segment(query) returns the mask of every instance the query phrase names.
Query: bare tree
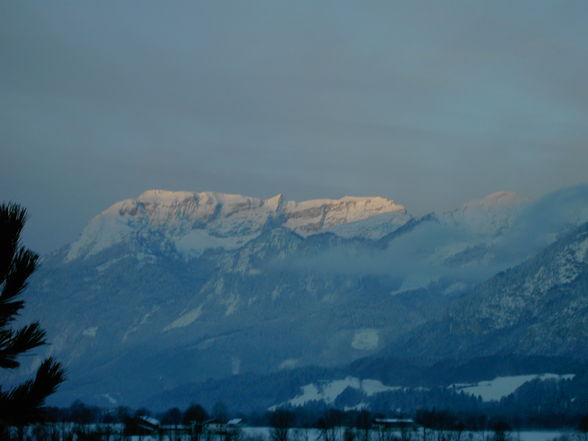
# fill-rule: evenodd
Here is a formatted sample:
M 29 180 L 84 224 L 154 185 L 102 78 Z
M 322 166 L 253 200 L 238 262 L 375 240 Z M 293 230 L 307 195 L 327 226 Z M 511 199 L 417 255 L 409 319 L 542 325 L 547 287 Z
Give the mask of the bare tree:
M 270 419 L 270 424 L 271 430 L 270 435 L 271 441 L 288 441 L 289 437 L 289 432 L 294 422 L 294 417 L 293 413 L 286 410 L 277 410 L 271 414 Z

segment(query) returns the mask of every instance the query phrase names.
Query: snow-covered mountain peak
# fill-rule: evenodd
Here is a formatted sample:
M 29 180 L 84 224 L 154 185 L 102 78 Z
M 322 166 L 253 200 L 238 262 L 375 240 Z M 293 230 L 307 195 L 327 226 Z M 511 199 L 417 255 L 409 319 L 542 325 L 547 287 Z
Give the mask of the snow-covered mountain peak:
M 520 211 L 528 201 L 514 192 L 502 191 L 493 193 L 481 199 L 473 200 L 466 203 L 459 208 L 442 214 L 440 218 L 445 220 L 450 224 L 459 225 L 473 232 L 478 233 L 494 235 L 499 234 L 512 225 Z
M 271 210 L 277 211 L 281 210 L 284 202 L 284 195 L 282 194 L 278 194 L 264 201 L 264 205 L 268 207 L 268 209 L 273 209 Z
M 264 214 L 277 211 L 270 205 L 266 205 L 262 199 L 233 194 L 227 194 L 215 192 L 174 192 L 159 190 L 150 190 L 143 193 L 136 199 L 129 199 L 116 203 L 97 217 L 111 216 L 121 221 L 134 223 L 136 227 L 149 225 L 155 228 L 160 228 L 176 234 L 182 234 L 194 228 L 202 228 L 207 225 L 239 213 L 249 216 L 263 207 Z
M 139 204 L 150 205 L 154 207 L 168 211 L 173 210 L 181 210 L 184 215 L 198 218 L 203 215 L 207 216 L 213 214 L 218 211 L 221 216 L 227 216 L 237 211 L 241 211 L 261 207 L 264 203 L 263 199 L 234 194 L 230 194 L 215 192 L 188 192 L 182 191 L 174 192 L 158 190 L 150 190 L 140 195 L 136 201 Z
M 375 221 L 345 231 L 340 235 L 369 237 L 382 235 L 405 223 L 409 218 L 405 208 L 391 200 L 380 197 L 358 197 L 346 196 L 340 199 L 321 199 L 299 202 L 285 201 L 283 195 L 279 194 L 267 199 L 215 192 L 199 192 L 148 190 L 134 199 L 127 199 L 114 204 L 94 218 L 85 229 L 80 238 L 69 247 L 66 260 L 73 260 L 83 256 L 93 255 L 118 243 L 131 241 L 137 237 L 146 237 L 154 233 L 171 241 L 179 252 L 190 255 L 198 254 L 209 248 L 233 249 L 258 236 L 270 220 L 305 236 L 331 230 L 335 227 L 347 224 L 355 224 L 379 216 Z
M 147 203 L 169 204 L 181 202 L 187 199 L 194 198 L 195 193 L 191 192 L 181 191 L 170 191 L 154 189 L 152 190 L 148 190 L 139 195 L 137 199 L 138 202 Z
M 498 207 L 507 207 L 512 205 L 516 205 L 524 201 L 524 198 L 513 192 L 505 191 L 499 191 L 488 195 L 482 199 L 472 200 L 464 204 L 462 210 L 478 208 L 495 209 Z
M 404 206 L 398 204 L 392 200 L 381 197 L 363 197 L 345 196 L 340 199 L 319 199 L 300 202 L 289 201 L 285 204 L 284 213 L 288 219 L 285 226 L 304 236 L 316 233 L 322 230 L 328 230 L 339 225 L 362 221 L 375 216 L 386 214 L 394 215 L 387 217 L 387 221 L 400 225 L 405 223 L 408 219 L 407 211 Z

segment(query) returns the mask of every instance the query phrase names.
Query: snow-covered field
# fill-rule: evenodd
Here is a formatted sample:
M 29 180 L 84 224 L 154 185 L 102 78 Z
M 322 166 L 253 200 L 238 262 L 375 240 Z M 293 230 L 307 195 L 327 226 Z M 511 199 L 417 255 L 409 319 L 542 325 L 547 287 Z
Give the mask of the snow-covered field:
M 513 441 L 547 441 L 567 435 L 572 435 L 575 433 L 565 430 L 555 430 L 551 431 L 527 431 L 513 432 L 512 437 Z
M 49 425 L 25 428 L 24 438 L 33 441 L 56 440 L 66 440 L 75 441 L 85 439 L 112 441 L 190 441 L 190 436 L 170 433 L 138 436 L 123 436 L 121 425 L 110 425 L 110 435 L 102 435 L 102 439 L 93 434 L 99 427 L 104 434 L 106 426 L 101 427 L 93 424 L 85 426 L 70 424 L 60 424 L 53 426 Z M 272 429 L 268 427 L 243 427 L 232 439 L 223 435 L 201 436 L 200 441 L 272 441 Z M 561 430 L 512 431 L 507 436 L 506 441 L 550 441 L 566 435 L 570 436 L 570 441 L 574 441 L 576 432 Z M 291 428 L 288 435 L 288 441 L 324 441 L 325 438 L 319 429 Z M 459 440 L 466 441 L 494 441 L 494 432 L 488 431 L 486 432 L 464 432 L 460 435 Z M 400 441 L 400 432 L 389 432 L 384 436 L 373 429 L 370 434 L 369 441 Z M 440 433 L 430 432 L 426 439 L 433 440 L 458 441 L 457 433 L 445 432 L 442 437 Z M 334 441 L 344 441 L 345 428 L 337 428 L 332 431 L 330 439 Z M 405 441 L 423 441 L 422 431 L 418 429 L 404 437 Z M 51 436 L 52 431 L 59 434 L 55 437 Z M 353 439 L 359 440 L 359 436 Z
M 529 430 L 513 431 L 508 435 L 507 440 L 516 441 L 550 441 L 565 435 L 572 435 L 575 433 L 565 429 L 559 430 Z M 290 429 L 290 439 L 293 441 L 321 441 L 321 431 L 318 429 Z M 242 430 L 244 436 L 256 439 L 270 440 L 271 428 L 267 427 L 247 427 Z M 461 439 L 465 441 L 472 440 L 493 440 L 493 433 L 489 431 L 487 432 L 466 432 L 461 434 Z M 420 430 L 416 430 L 412 439 L 415 440 L 422 439 Z M 372 431 L 370 439 L 373 441 L 380 439 L 376 431 Z M 342 428 L 339 433 L 343 434 L 344 429 Z M 431 439 L 438 439 L 434 435 Z
M 544 381 L 549 380 L 553 380 L 557 381 L 574 379 L 575 374 L 568 374 L 560 375 L 548 373 L 542 374 L 523 375 L 499 377 L 492 380 L 479 382 L 472 384 L 454 384 L 449 387 L 462 392 L 479 397 L 484 401 L 497 401 L 513 393 L 524 384 L 531 381 L 536 380 Z

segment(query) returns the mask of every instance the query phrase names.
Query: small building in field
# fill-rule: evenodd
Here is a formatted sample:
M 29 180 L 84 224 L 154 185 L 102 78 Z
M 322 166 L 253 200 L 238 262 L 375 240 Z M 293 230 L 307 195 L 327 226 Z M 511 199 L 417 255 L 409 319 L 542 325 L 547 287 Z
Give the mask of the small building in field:
M 125 434 L 132 435 L 147 435 L 152 434 L 156 432 L 160 429 L 160 422 L 156 419 L 151 417 L 145 416 L 138 416 L 128 420 L 125 424 Z
M 224 432 L 226 425 L 226 421 L 214 418 L 207 420 L 202 423 L 202 428 L 204 432 L 215 434 L 219 434 Z
M 211 435 L 219 435 L 224 436 L 233 434 L 238 431 L 241 427 L 242 423 L 242 419 L 236 418 L 228 421 L 216 419 L 206 420 L 201 426 L 201 432 Z
M 376 429 L 385 430 L 399 430 L 412 429 L 416 427 L 414 420 L 409 418 L 377 418 L 373 420 L 373 425 Z

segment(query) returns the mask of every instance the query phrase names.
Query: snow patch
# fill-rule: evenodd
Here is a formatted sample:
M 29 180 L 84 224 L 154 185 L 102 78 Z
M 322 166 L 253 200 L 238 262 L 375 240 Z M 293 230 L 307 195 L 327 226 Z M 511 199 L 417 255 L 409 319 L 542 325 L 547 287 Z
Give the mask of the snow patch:
M 279 370 L 290 369 L 294 368 L 299 365 L 300 360 L 295 358 L 290 358 L 283 361 L 282 361 L 278 367 Z
M 198 350 L 204 350 L 209 348 L 219 339 L 215 337 L 211 338 L 209 338 L 197 344 L 196 346 Z
M 203 305 L 200 306 L 182 315 L 177 319 L 166 327 L 164 328 L 164 332 L 172 329 L 184 327 L 188 326 L 198 319 L 202 313 Z
M 372 350 L 378 347 L 379 341 L 379 335 L 377 330 L 372 328 L 365 328 L 357 330 L 354 334 L 351 345 L 354 349 L 363 350 Z
M 369 408 L 369 404 L 365 402 L 361 402 L 353 406 L 346 406 L 344 407 L 344 411 L 358 411 L 365 410 Z
M 107 393 L 103 394 L 100 396 L 104 398 L 111 404 L 114 405 L 118 404 L 118 401 L 111 395 Z
M 135 332 L 139 329 L 139 327 L 147 323 L 147 322 L 152 315 L 160 309 L 160 307 L 158 306 L 153 306 L 150 312 L 145 313 L 141 319 L 137 324 L 126 331 L 122 338 L 123 343 L 127 340 L 128 336 Z
M 398 386 L 388 386 L 384 384 L 378 380 L 369 379 L 361 380 L 361 389 L 366 395 L 371 396 L 378 393 L 402 389 Z
M 324 400 L 325 401 L 328 399 L 322 395 L 318 387 L 314 384 L 310 384 L 302 387 L 302 393 L 299 395 L 288 401 L 288 403 L 294 406 L 302 406 L 308 402 Z
M 396 230 L 410 220 L 410 215 L 403 209 L 382 214 L 377 214 L 368 218 L 352 222 L 342 223 L 326 229 L 324 231 L 333 233 L 341 237 L 349 238 L 360 237 L 375 240 L 379 239 Z
M 135 256 L 136 259 L 141 262 L 152 263 L 156 263 L 157 259 L 153 254 L 151 254 L 139 252 Z
M 216 249 L 221 248 L 226 250 L 230 250 L 238 248 L 257 236 L 257 234 L 246 235 L 237 237 L 220 237 L 209 234 L 206 230 L 198 229 L 200 230 L 194 230 L 182 236 L 175 238 L 174 242 L 177 251 L 182 254 L 188 257 L 198 257 L 208 249 Z
M 83 330 L 82 333 L 85 336 L 91 337 L 95 337 L 99 328 L 97 327 L 91 327 Z
M 231 371 L 233 375 L 237 375 L 240 373 L 240 369 L 241 361 L 239 357 L 234 357 L 231 357 Z
M 225 311 L 225 317 L 231 315 L 237 311 L 239 302 L 239 297 L 236 295 L 231 295 L 227 300 L 223 302 L 225 304 L 227 308 Z
M 468 287 L 467 283 L 461 282 L 457 282 L 450 285 L 446 288 L 443 290 L 443 294 L 448 295 L 465 292 Z
M 92 220 L 84 230 L 78 240 L 70 245 L 64 261 L 68 262 L 72 261 L 82 256 L 86 258 L 96 254 L 124 240 L 132 234 L 133 230 L 130 226 L 118 217 L 108 216 L 103 212 Z M 117 203 L 112 208 L 122 203 Z
M 110 267 L 122 260 L 128 256 L 123 256 L 118 258 L 112 259 L 100 265 L 96 265 L 96 270 L 99 272 L 103 272 Z
M 292 406 L 302 406 L 313 401 L 321 401 L 327 404 L 333 404 L 337 398 L 345 389 L 350 388 L 358 390 L 369 396 L 382 392 L 399 390 L 403 387 L 395 386 L 389 386 L 385 385 L 378 380 L 366 379 L 362 380 L 358 378 L 349 376 L 343 379 L 309 384 L 302 387 L 301 390 L 302 393 L 283 404 L 288 404 Z

